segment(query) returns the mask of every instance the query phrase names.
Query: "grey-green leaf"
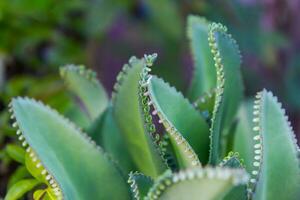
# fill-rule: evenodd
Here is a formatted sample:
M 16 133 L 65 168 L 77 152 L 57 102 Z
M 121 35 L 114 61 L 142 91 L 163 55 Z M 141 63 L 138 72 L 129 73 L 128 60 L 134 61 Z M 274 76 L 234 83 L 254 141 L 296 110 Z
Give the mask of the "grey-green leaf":
M 226 152 L 227 139 L 228 130 L 235 116 L 241 100 L 243 96 L 243 85 L 240 72 L 241 59 L 238 47 L 234 39 L 226 31 L 228 30 L 220 24 L 211 23 L 209 30 L 209 42 L 212 54 L 214 55 L 215 64 L 217 75 L 217 81 L 215 102 L 212 120 L 211 133 L 210 163 L 210 164 L 214 165 L 218 164 Z
M 153 179 L 152 181 L 151 177 L 145 176 L 144 174 L 137 172 L 131 172 L 129 175 L 128 183 L 130 184 L 131 190 L 134 195 L 134 198 L 138 200 L 141 199 L 143 199 L 147 194 L 149 190 L 153 184 Z
M 96 125 L 93 128 L 91 136 L 97 144 L 99 144 L 104 150 L 105 151 L 111 155 L 114 159 L 119 164 L 121 169 L 123 170 L 125 174 L 127 174 L 134 169 L 135 169 L 134 165 L 127 148 L 126 144 L 124 144 L 124 141 L 122 133 L 120 131 L 119 127 L 117 126 L 115 118 L 113 114 L 113 107 L 110 105 L 100 118 L 102 119 L 98 119 L 92 124 Z
M 143 59 L 139 59 L 132 57 L 129 61 L 129 65 L 125 65 L 122 72 L 119 74 L 117 79 L 118 81 L 115 86 L 116 93 L 113 95 L 114 111 L 115 116 L 118 126 L 119 126 L 125 142 L 132 158 L 139 171 L 146 175 L 153 177 L 156 177 L 166 169 L 166 167 L 161 158 L 157 149 L 154 144 L 150 135 L 146 131 L 144 126 L 144 122 L 142 118 L 142 111 L 140 110 L 139 97 L 139 85 L 140 75 L 143 69 L 146 65 Z
M 254 186 L 253 200 L 268 199 L 281 200 L 279 199 L 294 200 L 299 199 L 300 195 L 300 171 L 299 148 L 293 131 L 283 109 L 271 92 L 264 91 L 257 93 L 257 99 L 254 105 L 254 116 L 253 120 L 255 123 L 253 130 L 255 133 L 254 137 L 255 143 L 254 148 L 255 156 L 253 160 L 253 164 L 256 168 L 252 171 L 253 176 L 250 181 Z
M 233 150 L 237 152 L 239 152 L 240 157 L 244 160 L 245 167 L 248 172 L 251 172 L 253 169 L 253 163 L 254 153 L 253 148 L 254 144 L 252 128 L 253 128 L 253 121 L 252 123 L 253 116 L 252 112 L 253 108 L 253 101 L 247 100 L 249 101 L 244 102 L 241 106 L 238 113 L 238 119 L 239 119 L 234 136 L 234 141 Z
M 184 199 L 195 200 L 203 199 L 208 200 L 219 200 L 223 198 L 230 190 L 240 185 L 246 184 L 248 180 L 248 175 L 244 170 L 240 169 L 218 168 L 194 168 L 179 172 L 174 174 L 166 174 L 162 175 L 159 179 L 155 181 L 154 186 L 150 190 L 147 196 L 148 200 L 156 199 L 165 200 L 180 200 Z
M 161 79 L 157 78 L 156 76 L 152 76 L 148 87 L 149 89 L 150 97 L 153 102 L 154 107 L 157 111 L 158 115 L 161 118 L 163 125 L 166 120 L 170 124 L 171 128 L 175 128 L 189 144 L 193 149 L 203 163 L 206 163 L 208 159 L 209 143 L 209 129 L 208 125 L 204 119 L 199 112 L 197 112 L 187 99 L 184 98 L 182 94 Z M 176 141 L 172 135 L 170 137 L 173 145 L 177 146 L 179 141 Z M 170 135 L 173 131 L 167 131 Z
M 33 161 L 37 161 L 37 157 L 43 166 L 47 169 L 46 178 L 51 185 L 51 180 L 58 185 L 59 191 L 60 189 L 65 200 L 89 199 L 92 193 L 94 199 L 130 199 L 130 195 L 126 181 L 120 172 L 99 147 L 95 146 L 88 136 L 80 131 L 76 126 L 53 110 L 39 102 L 26 98 L 17 98 L 12 100 L 12 116 L 17 119 L 13 126 L 18 127 L 22 134 L 21 136 L 25 138 L 23 145 L 30 144 L 29 152 L 34 152 Z
M 216 70 L 214 66 L 214 62 L 209 45 L 208 40 L 209 22 L 205 19 L 201 17 L 190 15 L 187 22 L 187 34 L 190 41 L 190 47 L 192 52 L 194 63 L 194 69 L 192 82 L 188 92 L 188 95 L 191 100 L 194 101 L 201 95 L 209 91 L 216 86 Z
M 108 104 L 108 97 L 105 90 L 101 84 L 96 78 L 96 74 L 92 71 L 87 69 L 83 66 L 68 65 L 61 68 L 60 69 L 61 78 L 62 77 L 66 83 L 67 87 L 80 99 L 83 108 L 85 112 L 91 121 L 95 120 L 98 116 L 102 114 L 106 108 Z

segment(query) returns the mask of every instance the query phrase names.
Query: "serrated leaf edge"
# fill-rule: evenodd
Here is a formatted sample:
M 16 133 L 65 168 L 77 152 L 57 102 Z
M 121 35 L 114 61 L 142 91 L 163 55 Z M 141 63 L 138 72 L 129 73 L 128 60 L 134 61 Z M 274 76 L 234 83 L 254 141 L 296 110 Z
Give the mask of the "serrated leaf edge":
M 159 118 L 159 123 L 163 124 L 164 127 L 171 138 L 175 139 L 176 143 L 179 145 L 183 144 L 184 146 L 184 153 L 186 153 L 187 158 L 190 159 L 192 167 L 193 166 L 201 166 L 201 164 L 199 158 L 190 145 L 182 135 L 175 127 L 167 118 L 163 113 L 159 107 L 159 106 L 155 104 L 153 100 L 149 91 L 150 83 L 152 76 L 148 74 L 151 70 L 151 68 L 147 67 L 145 67 L 141 76 L 142 78 L 140 84 L 140 89 L 142 101 L 144 106 L 143 111 L 144 111 L 146 115 L 151 117 L 151 122 L 148 126 L 150 127 L 148 128 L 154 127 L 154 132 L 151 133 L 155 133 L 155 126 L 152 122 L 152 117 L 150 113 L 150 105 L 151 107 L 152 105 L 153 109 L 152 115 L 157 115 Z M 160 141 L 160 136 L 159 134 L 155 134 L 151 136 L 153 136 L 154 142 L 158 143 L 161 148 L 162 145 Z M 171 89 L 175 91 L 177 93 L 182 96 L 182 98 L 186 101 L 188 101 L 184 96 L 173 87 L 172 87 L 167 83 Z M 168 165 L 168 163 L 165 156 L 165 152 L 161 150 L 162 154 L 162 157 L 167 165 Z M 191 106 L 192 108 L 192 105 L 188 102 Z
M 131 172 L 129 173 L 128 184 L 129 184 L 135 200 L 140 200 L 141 198 L 141 197 L 139 193 L 138 183 L 137 185 L 135 178 L 133 177 L 139 175 L 152 181 L 154 180 L 149 176 L 147 176 L 139 172 Z
M 47 180 L 57 198 L 57 200 L 63 200 L 64 198 L 63 190 L 62 190 L 60 185 L 55 178 L 56 177 L 52 174 L 50 172 L 47 168 L 43 163 L 39 156 L 30 145 L 27 141 L 25 136 L 22 132 L 22 127 L 17 121 L 15 113 L 14 115 L 13 105 L 13 101 L 16 99 L 22 99 L 24 100 L 33 102 L 37 104 L 50 112 L 53 112 L 58 118 L 62 118 L 67 126 L 69 126 L 76 130 L 77 133 L 80 134 L 85 141 L 90 144 L 98 151 L 102 154 L 115 166 L 117 170 L 124 179 L 125 179 L 124 175 L 122 174 L 121 170 L 111 156 L 104 152 L 101 147 L 96 144 L 89 135 L 83 132 L 81 128 L 78 127 L 72 122 L 67 118 L 60 114 L 59 114 L 57 110 L 53 109 L 48 105 L 44 104 L 40 101 L 32 98 L 27 97 L 21 98 L 23 97 L 17 97 L 12 99 L 8 106 L 10 110 L 8 110 L 11 114 L 11 119 L 15 121 L 12 123 L 12 127 L 17 129 L 16 134 L 18 137 L 18 139 L 26 150 L 32 160 L 33 163 L 37 163 L 36 166 L 38 168 L 43 168 L 42 172 L 41 170 L 41 175 L 45 177 L 45 180 Z
M 253 120 L 252 120 L 254 124 L 253 129 L 252 129 L 255 134 L 253 138 L 254 142 L 254 148 L 253 146 L 254 152 L 253 165 L 254 169 L 252 170 L 250 179 L 247 188 L 248 186 L 247 192 L 248 190 L 248 197 L 250 200 L 252 196 L 255 191 L 257 182 L 259 181 L 260 171 L 261 173 L 261 168 L 263 160 L 263 136 L 261 131 L 262 131 L 260 122 L 261 120 L 261 111 L 263 103 L 263 93 L 265 93 L 273 98 L 277 104 L 279 106 L 283 116 L 285 117 L 284 123 L 286 123 L 289 128 L 288 134 L 289 134 L 293 141 L 295 148 L 296 146 L 295 152 L 297 156 L 298 160 L 298 165 L 300 169 L 300 149 L 297 143 L 296 135 L 295 135 L 292 127 L 285 110 L 282 106 L 283 105 L 279 102 L 277 97 L 273 95 L 273 93 L 268 91 L 264 88 L 263 90 L 257 93 L 255 97 L 253 108 Z
M 223 97 L 225 81 L 225 77 L 224 68 L 222 61 L 221 55 L 217 45 L 215 36 L 214 35 L 215 32 L 219 32 L 228 39 L 234 44 L 240 56 L 241 56 L 240 51 L 236 42 L 232 37 L 231 35 L 227 33 L 227 27 L 222 25 L 221 23 L 211 23 L 209 26 L 208 39 L 209 45 L 211 49 L 211 53 L 213 54 L 213 58 L 215 62 L 216 71 L 217 75 L 217 82 L 215 90 L 215 103 L 211 120 L 210 137 L 211 141 L 210 144 L 209 163 L 216 165 L 217 160 L 212 160 L 213 158 L 212 151 L 213 149 L 217 149 L 219 148 L 213 146 L 219 146 L 219 144 L 215 144 L 214 139 L 214 135 L 212 134 L 214 129 L 214 122 L 219 111 L 219 108 L 221 104 Z M 223 139 L 221 133 L 219 133 L 220 135 L 219 139 Z
M 168 188 L 175 184 L 179 183 L 183 181 L 194 180 L 205 178 L 212 179 L 231 180 L 234 185 L 244 184 L 247 183 L 248 179 L 249 179 L 248 175 L 245 171 L 244 169 L 234 169 L 217 167 L 213 168 L 211 167 L 207 167 L 205 168 L 190 168 L 173 174 L 167 173 L 158 178 L 154 185 L 150 190 L 147 195 L 146 200 L 154 200 L 159 199 L 159 198 L 163 193 Z

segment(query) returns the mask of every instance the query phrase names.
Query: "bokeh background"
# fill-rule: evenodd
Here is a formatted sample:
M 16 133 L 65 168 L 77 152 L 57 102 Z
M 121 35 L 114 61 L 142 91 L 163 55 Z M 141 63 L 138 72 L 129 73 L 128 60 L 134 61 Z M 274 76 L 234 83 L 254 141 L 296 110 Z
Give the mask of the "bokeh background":
M 209 20 L 223 23 L 239 44 L 243 57 L 242 71 L 246 88 L 246 96 L 252 96 L 263 87 L 271 90 L 277 95 L 286 109 L 297 134 L 300 135 L 300 14 L 300 0 L 166 0 L 27 0 L 0 0 L 0 197 L 5 193 L 5 182 L 11 171 L 10 159 L 5 156 L 3 148 L 5 144 L 14 140 L 14 132 L 10 127 L 6 107 L 11 97 L 21 95 L 25 95 L 40 99 L 64 113 L 71 115 L 69 99 L 70 97 L 58 75 L 58 68 L 63 65 L 72 63 L 77 64 L 83 64 L 96 71 L 106 89 L 110 94 L 117 73 L 133 54 L 140 57 L 145 53 L 157 52 L 159 57 L 154 68 L 155 73 L 162 77 L 184 93 L 190 83 L 193 63 L 186 34 L 186 18 L 190 13 L 204 16 Z

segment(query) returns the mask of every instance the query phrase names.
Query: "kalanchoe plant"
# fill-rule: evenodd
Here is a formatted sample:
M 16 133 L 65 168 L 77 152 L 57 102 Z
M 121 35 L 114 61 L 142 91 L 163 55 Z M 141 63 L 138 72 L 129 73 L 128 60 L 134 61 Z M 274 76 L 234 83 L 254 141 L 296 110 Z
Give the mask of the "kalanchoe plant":
M 281 105 L 271 93 L 265 90 L 257 93 L 254 103 L 250 100 L 241 104 L 243 97 L 243 86 L 240 73 L 241 57 L 236 42 L 221 24 L 212 23 L 196 16 L 189 16 L 188 21 L 188 34 L 195 63 L 192 83 L 186 98 L 162 79 L 150 73 L 158 54 L 146 55 L 140 59 L 132 57 L 119 73 L 111 101 L 96 77 L 95 73 L 80 66 L 69 65 L 61 68 L 61 76 L 80 103 L 82 113 L 89 123 L 83 130 L 51 108 L 38 101 L 25 97 L 14 98 L 9 105 L 12 119 L 14 119 L 13 127 L 17 127 L 17 136 L 27 151 L 11 144 L 7 149 L 10 155 L 25 166 L 20 166 L 16 172 L 15 179 L 11 181 L 5 200 L 17 199 L 29 191 L 34 191 L 33 195 L 34 199 L 66 199 L 70 200 L 103 199 L 189 199 L 193 200 L 200 199 L 252 199 L 256 200 L 267 199 L 300 199 L 300 189 L 299 149 L 293 131 Z

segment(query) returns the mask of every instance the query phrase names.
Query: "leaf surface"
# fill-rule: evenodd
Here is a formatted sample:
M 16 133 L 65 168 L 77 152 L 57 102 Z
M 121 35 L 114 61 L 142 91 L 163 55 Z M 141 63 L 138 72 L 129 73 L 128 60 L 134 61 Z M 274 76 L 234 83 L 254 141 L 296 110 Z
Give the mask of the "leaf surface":
M 253 200 L 264 199 L 284 199 L 295 200 L 300 198 L 300 171 L 299 148 L 293 131 L 283 109 L 271 92 L 264 91 L 257 93 L 257 99 L 254 105 L 254 116 L 253 120 L 255 123 L 253 130 L 255 133 L 254 137 L 255 142 L 254 149 L 255 155 L 253 159 L 253 164 L 255 168 L 252 172 L 252 177 L 250 180 L 254 189 Z
M 18 127 L 22 133 L 19 138 L 23 141 L 23 145 L 29 144 L 28 152 L 34 153 L 32 159 L 36 164 L 36 168 L 40 164 L 47 170 L 42 173 L 46 178 L 53 189 L 58 198 L 70 199 L 72 200 L 81 199 L 89 199 L 91 194 L 97 199 L 130 199 L 130 196 L 127 184 L 120 172 L 107 156 L 102 151 L 99 147 L 95 146 L 94 142 L 90 140 L 88 136 L 80 131 L 76 126 L 53 110 L 39 102 L 26 98 L 17 98 L 12 100 L 12 115 L 16 120 L 13 126 Z
M 180 200 L 184 199 L 195 200 L 203 199 L 208 200 L 218 200 L 223 198 L 226 194 L 229 191 L 236 186 L 245 184 L 248 179 L 247 173 L 241 169 L 215 168 L 197 168 L 189 169 L 182 171 L 173 174 L 167 173 L 163 175 L 155 182 L 153 187 L 150 190 L 147 196 L 147 199 L 176 200 Z
M 108 104 L 108 97 L 105 90 L 101 84 L 96 78 L 96 74 L 92 71 L 87 69 L 83 66 L 67 65 L 67 66 L 60 68 L 60 72 L 61 76 L 65 81 L 67 86 L 80 100 L 82 104 L 84 110 L 91 121 L 95 120 L 98 116 L 102 114 L 106 108 Z
M 132 57 L 127 64 L 123 67 L 123 71 L 118 75 L 117 79 L 118 81 L 115 86 L 116 93 L 113 96 L 114 114 L 118 125 L 120 129 L 129 152 L 133 160 L 139 171 L 148 176 L 156 177 L 164 171 L 166 167 L 151 137 L 148 133 L 145 126 L 139 100 L 139 84 L 141 72 L 146 65 L 144 59 L 139 59 Z
M 194 101 L 201 95 L 209 91 L 216 86 L 216 70 L 214 64 L 213 55 L 211 54 L 211 50 L 209 46 L 208 38 L 209 26 L 209 22 L 204 19 L 204 18 L 192 15 L 189 15 L 187 23 L 187 34 L 190 41 L 190 48 L 192 52 L 194 63 L 194 69 L 192 82 L 188 92 L 190 100 Z

